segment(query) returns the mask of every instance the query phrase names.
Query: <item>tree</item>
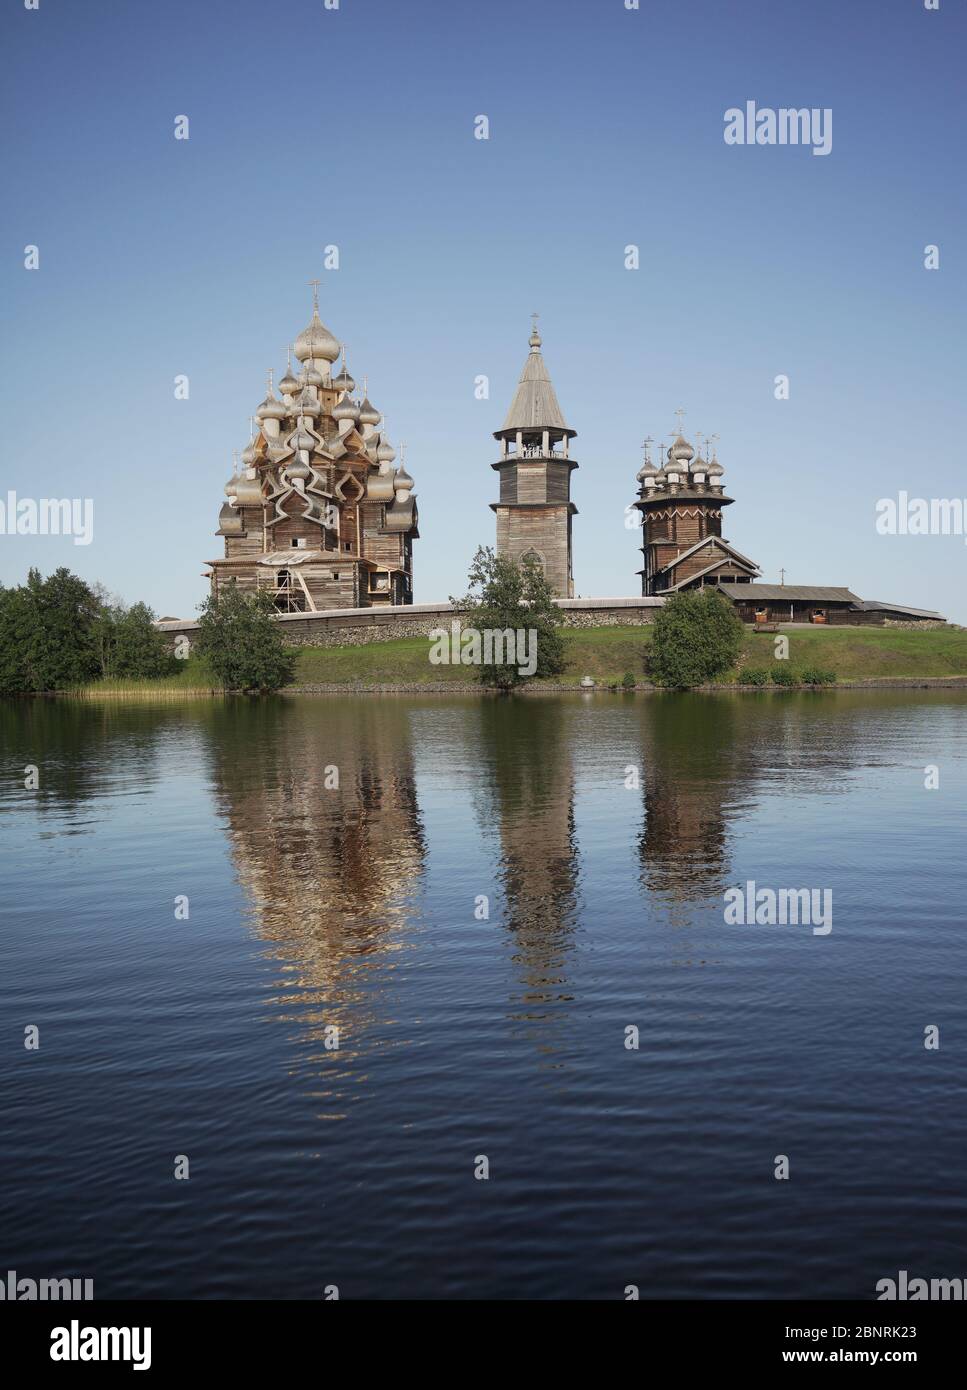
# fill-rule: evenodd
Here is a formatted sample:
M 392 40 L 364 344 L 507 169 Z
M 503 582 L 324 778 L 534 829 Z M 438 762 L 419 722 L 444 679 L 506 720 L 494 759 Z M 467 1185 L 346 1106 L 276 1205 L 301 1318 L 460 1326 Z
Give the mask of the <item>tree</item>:
M 650 661 L 651 673 L 657 684 L 682 689 L 715 680 L 735 665 L 742 647 L 743 633 L 742 623 L 731 602 L 713 588 L 708 587 L 697 591 L 682 591 L 670 597 L 656 614 Z
M 246 594 L 234 584 L 228 584 L 217 597 L 211 595 L 202 606 L 197 651 L 208 660 L 212 672 L 226 690 L 253 692 L 276 691 L 293 680 L 294 658 L 291 649 L 287 648 L 269 596 L 262 591 Z
M 108 630 L 107 675 L 119 678 L 150 679 L 171 675 L 177 668 L 178 663 L 169 648 L 166 637 L 154 624 L 154 614 L 148 606 L 140 602 L 126 608 L 120 604 L 104 611 Z
M 99 610 L 98 602 L 89 585 L 62 566 L 45 580 L 35 568 L 29 571 L 26 585 L 4 592 L 0 610 L 0 688 L 6 693 L 36 693 L 62 690 L 86 683 L 97 676 L 99 668 L 94 632 Z
M 559 629 L 559 615 L 544 573 L 538 562 L 525 555 L 519 564 L 506 557 L 496 555 L 490 547 L 479 547 L 472 562 L 468 576 L 470 591 L 464 598 L 451 598 L 451 603 L 467 613 L 467 624 L 481 633 L 502 633 L 509 629 L 516 633 L 534 633 L 537 649 L 533 674 L 522 673 L 518 663 L 511 661 L 478 665 L 479 679 L 484 684 L 508 690 L 536 677 L 547 677 L 562 673 L 566 664 L 564 642 Z M 482 654 L 489 650 L 484 642 Z

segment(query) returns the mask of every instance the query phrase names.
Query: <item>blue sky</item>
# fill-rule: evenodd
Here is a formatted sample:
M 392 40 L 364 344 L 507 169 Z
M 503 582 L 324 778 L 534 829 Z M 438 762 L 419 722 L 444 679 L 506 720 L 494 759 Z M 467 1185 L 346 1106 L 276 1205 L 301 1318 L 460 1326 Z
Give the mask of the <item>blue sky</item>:
M 266 376 L 310 317 L 309 279 L 320 278 L 322 320 L 349 345 L 350 367 L 406 446 L 422 516 L 415 571 L 418 603 L 461 592 L 475 544 L 493 541 L 494 439 L 526 355 L 531 311 L 539 311 L 546 360 L 566 416 L 575 430 L 575 581 L 580 595 L 637 593 L 638 535 L 624 526 L 645 434 L 666 440 L 683 406 L 687 434 L 716 432 L 731 496 L 724 533 L 775 582 L 847 584 L 863 596 L 940 609 L 967 623 L 964 538 L 877 536 L 874 503 L 903 489 L 923 497 L 967 497 L 964 461 L 964 4 L 947 0 L 933 13 L 919 0 L 646 0 L 633 12 L 620 0 L 342 0 L 336 12 L 316 0 L 168 0 L 161 6 L 122 0 L 41 0 L 37 12 L 7 0 L 0 21 L 6 64 L 2 288 L 5 445 L 0 495 L 94 498 L 95 541 L 0 535 L 0 582 L 61 564 L 163 614 L 190 616 L 204 595 L 203 562 L 221 553 L 216 513 Z M 826 158 L 797 147 L 727 147 L 723 112 L 750 99 L 762 107 L 831 107 L 834 147 Z M 40 247 L 40 271 L 22 268 L 26 244 Z M 339 246 L 340 270 L 323 270 L 323 247 Z M 923 269 L 925 245 L 940 246 L 940 270 Z M 624 269 L 624 246 L 640 246 L 641 269 Z M 190 400 L 174 400 L 174 377 L 189 375 Z M 190 140 L 173 139 L 175 116 L 190 117 Z M 472 138 L 476 115 L 490 118 L 490 140 Z M 773 398 L 777 374 L 790 376 L 790 400 Z M 490 400 L 474 399 L 474 378 L 490 377 Z

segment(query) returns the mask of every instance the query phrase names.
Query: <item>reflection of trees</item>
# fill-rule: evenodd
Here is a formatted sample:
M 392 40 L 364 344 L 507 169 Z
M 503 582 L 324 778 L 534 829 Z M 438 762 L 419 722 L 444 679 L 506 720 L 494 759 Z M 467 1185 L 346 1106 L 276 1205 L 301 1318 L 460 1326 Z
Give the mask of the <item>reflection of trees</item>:
M 499 835 L 501 855 L 499 874 L 506 907 L 506 924 L 515 940 L 513 959 L 522 979 L 528 1016 L 535 1007 L 566 997 L 566 960 L 572 944 L 578 907 L 579 866 L 574 821 L 574 781 L 567 707 L 561 700 L 529 697 L 487 700 L 480 707 L 481 765 L 491 772 L 476 808 L 485 826 L 495 826 Z
M 398 947 L 399 930 L 409 918 L 408 897 L 423 866 L 425 848 L 416 797 L 408 711 L 391 700 L 309 699 L 229 702 L 212 727 L 210 745 L 218 804 L 227 821 L 237 873 L 248 897 L 255 931 L 278 946 L 277 957 L 292 974 L 280 1003 L 282 1016 L 292 1015 L 315 1039 L 324 1039 L 326 1026 L 340 1026 L 339 1064 L 350 1063 L 354 1055 L 352 1037 L 378 1014 L 371 980 L 373 959 Z M 327 786 L 327 769 L 338 768 L 338 787 Z
M 736 705 L 727 696 L 654 695 L 641 705 L 641 771 L 644 800 L 644 820 L 639 842 L 642 882 L 649 891 L 678 901 L 699 898 L 723 891 L 729 882 L 728 821 L 732 804 L 748 779 L 736 763 Z
M 72 812 L 86 810 L 94 799 L 112 791 L 126 779 L 142 787 L 160 776 L 159 752 L 174 728 L 191 734 L 194 721 L 183 706 L 162 707 L 68 698 L 0 699 L 0 744 L 8 776 L 22 785 L 23 770 L 29 763 L 39 767 L 39 788 L 30 794 L 38 812 L 70 818 Z

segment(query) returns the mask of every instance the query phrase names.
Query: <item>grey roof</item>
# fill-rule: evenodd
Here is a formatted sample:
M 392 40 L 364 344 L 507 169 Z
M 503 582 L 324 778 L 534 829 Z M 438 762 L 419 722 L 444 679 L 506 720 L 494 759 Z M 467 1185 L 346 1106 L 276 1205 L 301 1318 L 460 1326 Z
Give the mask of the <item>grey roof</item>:
M 709 534 L 659 568 L 657 572 L 672 569 L 703 547 L 708 546 L 713 547 L 718 546 L 743 563 L 758 571 L 758 565 L 740 552 L 724 538 L 713 534 Z
M 942 615 L 932 610 L 924 610 L 892 603 L 870 600 L 860 600 L 858 606 L 865 611 L 886 611 L 895 612 L 926 619 L 942 620 Z
M 757 583 L 731 583 L 723 582 L 718 586 L 730 598 L 749 598 L 755 600 L 760 599 L 768 601 L 782 600 L 793 601 L 798 600 L 822 602 L 844 602 L 859 605 L 862 601 L 846 587 L 785 585 L 773 585 Z
M 552 428 L 566 430 L 572 434 L 564 419 L 541 353 L 541 338 L 535 331 L 530 340 L 530 350 L 520 377 L 518 387 L 501 430 L 522 430 Z

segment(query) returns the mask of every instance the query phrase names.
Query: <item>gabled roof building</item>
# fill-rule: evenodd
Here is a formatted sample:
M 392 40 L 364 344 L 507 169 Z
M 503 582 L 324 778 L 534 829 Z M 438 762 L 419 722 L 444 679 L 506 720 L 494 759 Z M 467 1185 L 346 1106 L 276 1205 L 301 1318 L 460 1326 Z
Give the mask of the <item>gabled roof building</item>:
M 650 457 L 651 439 L 646 440 L 644 462 L 637 475 L 638 495 L 633 505 L 641 512 L 643 567 L 639 572 L 642 595 L 662 599 L 686 589 L 714 586 L 733 603 L 743 621 L 760 625 L 791 623 L 912 626 L 945 622 L 940 613 L 861 599 L 846 586 L 762 584 L 759 567 L 722 535 L 723 510 L 735 500 L 724 493 L 723 468 L 707 441 L 704 454 L 683 437 L 680 427 L 657 468 Z

